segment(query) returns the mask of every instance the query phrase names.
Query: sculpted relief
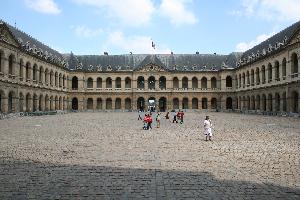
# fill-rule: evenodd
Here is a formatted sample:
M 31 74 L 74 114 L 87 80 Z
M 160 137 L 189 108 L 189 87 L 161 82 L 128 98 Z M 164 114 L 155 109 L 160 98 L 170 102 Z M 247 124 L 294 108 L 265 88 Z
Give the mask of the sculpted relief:
M 164 68 L 163 68 L 160 66 L 149 64 L 151 65 L 147 65 L 141 68 L 139 71 L 150 72 L 158 72 L 165 71 Z

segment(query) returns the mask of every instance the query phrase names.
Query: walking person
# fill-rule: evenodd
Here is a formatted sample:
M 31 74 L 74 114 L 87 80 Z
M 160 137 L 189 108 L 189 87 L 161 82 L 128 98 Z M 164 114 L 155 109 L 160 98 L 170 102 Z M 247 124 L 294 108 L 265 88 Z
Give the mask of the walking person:
M 205 141 L 209 141 L 207 140 L 211 141 L 212 133 L 212 123 L 210 119 L 209 120 L 209 116 L 206 116 L 205 120 L 204 121 L 204 133 L 206 136 Z
M 156 120 L 157 126 L 157 128 L 160 128 L 160 121 L 161 119 L 160 114 L 161 113 L 157 112 Z

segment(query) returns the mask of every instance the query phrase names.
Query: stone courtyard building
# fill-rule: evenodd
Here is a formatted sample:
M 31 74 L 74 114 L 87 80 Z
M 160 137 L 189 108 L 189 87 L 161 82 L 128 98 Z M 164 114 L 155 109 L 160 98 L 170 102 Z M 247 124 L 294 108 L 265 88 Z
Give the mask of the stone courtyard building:
M 5 113 L 62 110 L 132 110 L 147 109 L 149 105 L 149 100 L 155 100 L 156 108 L 161 111 L 173 109 L 193 109 L 224 110 L 276 114 L 300 113 L 300 103 L 299 99 L 300 87 L 299 63 L 300 55 L 300 21 L 283 30 L 260 44 L 245 52 L 241 53 L 234 52 L 228 55 L 208 54 L 201 54 L 197 52 L 193 54 L 140 54 L 110 55 L 106 52 L 102 55 L 87 55 L 61 54 L 23 32 L 0 20 L 0 111 Z

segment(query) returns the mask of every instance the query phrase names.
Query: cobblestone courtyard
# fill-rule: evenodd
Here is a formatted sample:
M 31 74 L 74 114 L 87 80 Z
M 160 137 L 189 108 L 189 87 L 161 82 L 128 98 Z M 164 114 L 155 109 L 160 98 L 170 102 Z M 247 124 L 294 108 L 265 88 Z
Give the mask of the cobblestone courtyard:
M 300 199 L 300 118 L 286 118 L 224 113 L 185 113 L 185 124 L 173 124 L 163 118 L 160 130 L 156 128 L 149 131 L 142 130 L 142 122 L 137 120 L 137 113 L 74 113 L 64 115 L 33 117 L 13 118 L 0 121 L 0 199 L 277 199 Z M 213 141 L 209 142 L 204 141 L 202 130 L 203 119 L 206 114 L 210 115 L 215 125 Z

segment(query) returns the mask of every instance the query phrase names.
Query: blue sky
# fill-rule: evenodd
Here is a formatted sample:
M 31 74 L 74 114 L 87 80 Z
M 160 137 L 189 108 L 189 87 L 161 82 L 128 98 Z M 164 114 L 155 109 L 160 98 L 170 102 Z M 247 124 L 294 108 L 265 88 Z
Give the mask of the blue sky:
M 106 51 L 110 54 L 147 53 L 192 53 L 199 52 L 205 54 L 213 53 L 228 54 L 234 51 L 244 51 L 285 28 L 295 22 L 300 20 L 300 0 L 170 0 L 11 0 L 2 2 L 0 9 L 0 18 L 12 25 L 16 24 L 17 28 L 29 34 L 35 38 L 62 53 L 89 54 L 99 55 Z M 155 50 L 151 46 L 151 40 L 156 44 Z

